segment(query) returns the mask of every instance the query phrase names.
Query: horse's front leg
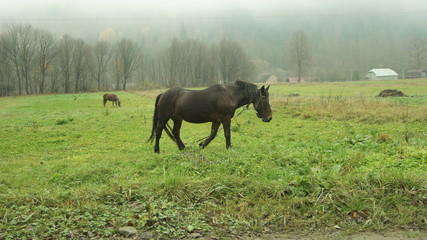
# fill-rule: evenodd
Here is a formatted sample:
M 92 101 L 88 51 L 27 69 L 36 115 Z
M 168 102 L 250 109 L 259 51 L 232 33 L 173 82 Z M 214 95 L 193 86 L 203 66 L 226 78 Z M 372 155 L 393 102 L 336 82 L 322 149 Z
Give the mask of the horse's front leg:
M 211 131 L 211 133 L 206 140 L 199 144 L 202 148 L 204 148 L 216 137 L 218 129 L 221 123 L 222 122 L 212 122 Z
M 222 122 L 224 130 L 224 134 L 226 141 L 226 147 L 228 150 L 231 146 L 231 133 L 230 128 L 231 122 L 231 118 L 225 118 L 227 119 L 223 119 Z

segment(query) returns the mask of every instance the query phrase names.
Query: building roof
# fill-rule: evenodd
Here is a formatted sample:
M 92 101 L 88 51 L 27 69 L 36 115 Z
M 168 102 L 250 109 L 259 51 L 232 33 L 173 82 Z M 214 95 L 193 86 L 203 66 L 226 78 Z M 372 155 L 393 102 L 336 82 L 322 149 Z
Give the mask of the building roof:
M 394 70 L 387 68 L 383 68 L 381 69 L 371 69 L 371 70 L 367 72 L 370 73 L 374 73 L 376 77 L 381 76 L 398 76 L 398 75 Z
M 275 76 L 275 74 L 271 73 L 263 73 L 259 74 L 259 78 L 258 76 L 260 82 L 267 82 L 270 78 L 271 76 Z

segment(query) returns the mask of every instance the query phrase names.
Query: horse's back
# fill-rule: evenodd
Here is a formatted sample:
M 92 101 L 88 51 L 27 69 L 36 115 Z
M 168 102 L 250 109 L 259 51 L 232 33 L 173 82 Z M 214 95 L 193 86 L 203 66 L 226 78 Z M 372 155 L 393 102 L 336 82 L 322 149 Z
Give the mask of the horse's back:
M 221 84 L 217 84 L 208 88 L 200 90 L 195 90 L 187 89 L 179 87 L 175 87 L 168 90 L 162 94 L 162 101 L 168 104 L 173 104 L 190 105 L 195 104 L 199 105 L 202 104 L 206 104 L 214 101 L 221 97 L 225 93 L 226 89 Z
M 199 123 L 213 121 L 219 121 L 220 113 L 228 113 L 232 107 L 228 106 L 226 94 L 227 94 L 227 90 L 221 85 L 213 85 L 215 86 L 200 90 L 191 90 L 178 87 L 172 88 L 162 94 L 158 107 L 160 112 L 166 115 L 173 116 L 177 116 L 186 121 L 195 123 Z
M 117 95 L 108 93 L 105 93 L 103 96 L 103 98 L 111 101 L 116 100 L 118 99 Z

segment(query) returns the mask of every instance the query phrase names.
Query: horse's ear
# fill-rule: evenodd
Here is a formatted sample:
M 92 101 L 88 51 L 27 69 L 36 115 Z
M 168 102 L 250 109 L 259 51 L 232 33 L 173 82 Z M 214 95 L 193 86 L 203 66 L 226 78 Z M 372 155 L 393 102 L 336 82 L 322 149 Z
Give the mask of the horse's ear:
M 260 89 L 261 96 L 262 95 L 264 95 L 265 90 L 265 86 L 262 86 Z
M 270 85 L 268 85 L 268 87 L 264 90 L 267 92 L 268 92 Z

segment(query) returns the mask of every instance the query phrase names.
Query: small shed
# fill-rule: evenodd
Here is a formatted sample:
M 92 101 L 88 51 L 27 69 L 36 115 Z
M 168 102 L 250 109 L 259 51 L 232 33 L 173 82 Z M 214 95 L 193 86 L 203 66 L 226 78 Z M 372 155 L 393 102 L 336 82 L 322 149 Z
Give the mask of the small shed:
M 271 74 L 270 76 L 266 81 L 266 83 L 271 84 L 273 84 L 278 83 L 278 79 L 276 75 L 275 74 Z
M 407 78 L 423 78 L 427 77 L 427 70 L 417 69 L 411 69 L 413 70 L 409 70 L 405 71 L 404 77 Z
M 268 73 L 263 73 L 261 74 L 260 74 L 258 78 L 259 80 L 259 82 L 264 82 L 269 84 L 273 84 L 278 83 L 278 76 L 277 78 L 276 74 Z
M 394 80 L 398 79 L 398 75 L 394 70 L 388 68 L 384 68 L 380 69 L 372 69 L 366 73 L 365 79 L 372 80 Z

